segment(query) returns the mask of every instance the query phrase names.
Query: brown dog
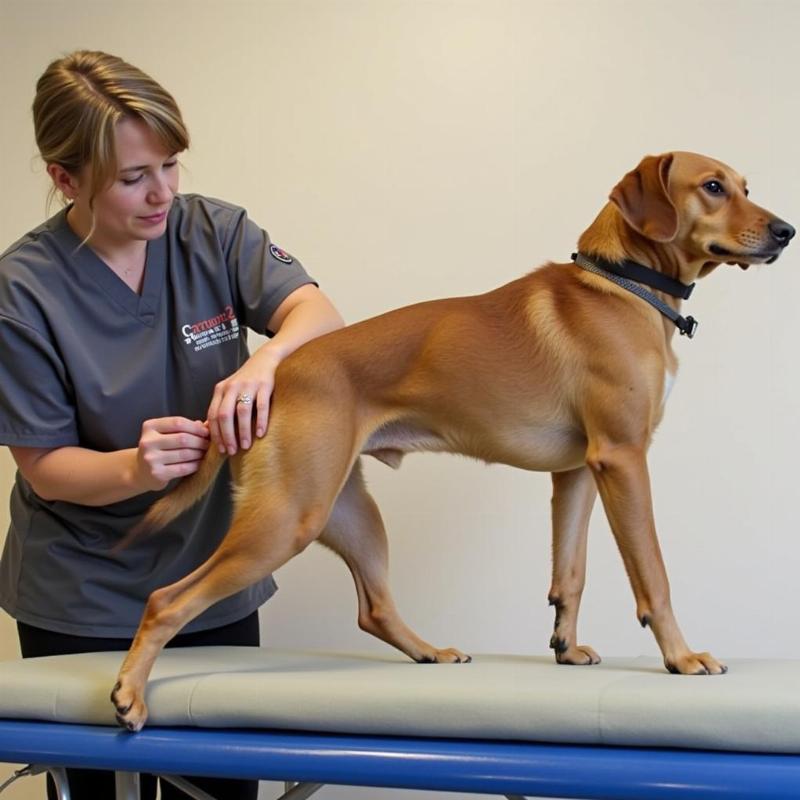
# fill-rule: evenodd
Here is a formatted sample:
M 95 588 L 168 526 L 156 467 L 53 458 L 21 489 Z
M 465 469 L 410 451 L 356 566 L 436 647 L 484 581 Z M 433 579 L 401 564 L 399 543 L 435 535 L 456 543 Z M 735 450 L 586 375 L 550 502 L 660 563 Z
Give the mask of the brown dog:
M 356 324 L 308 343 L 282 363 L 277 374 L 268 436 L 233 458 L 236 505 L 232 526 L 217 551 L 189 576 L 152 594 L 112 695 L 121 725 L 139 731 L 147 717 L 143 694 L 152 664 L 165 643 L 204 609 L 274 571 L 317 539 L 339 554 L 352 572 L 358 596 L 358 625 L 420 662 L 469 661 L 459 650 L 434 648 L 409 629 L 397 613 L 388 587 L 386 538 L 379 512 L 362 479 L 359 456 L 367 453 L 395 467 L 409 451 L 447 451 L 553 474 L 553 567 L 550 601 L 557 609 L 552 645 L 559 663 L 594 664 L 600 659 L 590 647 L 577 644 L 577 615 L 584 583 L 588 520 L 598 489 L 634 591 L 638 620 L 652 629 L 670 672 L 719 675 L 727 669 L 709 654 L 690 651 L 673 616 L 668 582 L 655 532 L 646 455 L 678 363 L 671 346 L 676 327 L 692 336 L 695 322 L 677 313 L 691 282 L 723 263 L 772 263 L 795 233 L 793 228 L 748 200 L 744 179 L 723 163 L 686 152 L 646 158 L 612 190 L 610 201 L 580 239 L 577 264 L 549 264 L 488 294 L 420 303 Z M 172 519 L 204 494 L 224 457 L 211 447 L 200 470 L 153 507 L 145 523 L 152 529 Z M 656 288 L 644 299 L 642 282 Z

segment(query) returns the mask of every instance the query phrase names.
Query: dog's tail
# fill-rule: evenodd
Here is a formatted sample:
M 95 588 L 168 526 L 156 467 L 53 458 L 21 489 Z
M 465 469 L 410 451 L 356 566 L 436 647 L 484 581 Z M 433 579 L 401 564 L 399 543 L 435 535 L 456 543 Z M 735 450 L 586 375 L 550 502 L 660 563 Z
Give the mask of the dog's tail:
M 151 507 L 142 521 L 136 527 L 143 532 L 151 532 L 159 530 L 198 502 L 208 491 L 227 457 L 219 451 L 212 443 L 208 449 L 197 471 L 191 475 L 181 480 L 174 490 L 160 499 Z
M 212 444 L 208 449 L 196 472 L 180 481 L 176 488 L 153 504 L 144 517 L 115 547 L 115 551 L 123 549 L 129 545 L 137 538 L 161 529 L 195 504 L 206 494 L 228 456 L 222 453 Z

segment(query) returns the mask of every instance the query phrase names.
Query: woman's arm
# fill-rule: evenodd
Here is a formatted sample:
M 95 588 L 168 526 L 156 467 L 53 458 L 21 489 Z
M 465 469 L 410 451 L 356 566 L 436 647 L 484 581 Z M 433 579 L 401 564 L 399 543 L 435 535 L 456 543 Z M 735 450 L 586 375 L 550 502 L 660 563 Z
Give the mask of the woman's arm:
M 238 450 L 234 420 L 245 433 L 240 444 L 244 448 L 249 448 L 252 413 L 256 408 L 256 435 L 263 436 L 266 431 L 270 398 L 274 382 L 274 374 L 280 361 L 307 341 L 342 326 L 343 320 L 325 295 L 311 284 L 297 289 L 284 300 L 268 323 L 268 330 L 276 331 L 276 335 L 255 352 L 239 370 L 217 385 L 209 412 L 209 424 L 180 417 L 169 417 L 145 421 L 138 447 L 110 452 L 102 452 L 76 446 L 53 448 L 10 447 L 10 451 L 21 473 L 40 497 L 46 500 L 57 500 L 92 506 L 101 506 L 122 501 L 146 492 L 163 489 L 170 480 L 191 474 L 197 470 L 209 444 L 209 435 L 231 455 Z M 242 393 L 249 393 L 254 401 L 250 406 L 235 401 Z
M 43 448 L 11 447 L 10 451 L 21 473 L 40 498 L 52 501 L 57 500 L 92 506 L 101 506 L 125 500 L 148 491 L 161 490 L 170 480 L 196 472 L 209 444 L 209 433 L 204 423 L 180 417 L 168 417 L 145 421 L 138 447 L 110 452 L 102 452 L 75 446 L 69 446 L 49 449 Z
M 276 332 L 273 338 L 263 345 L 233 374 L 217 384 L 208 412 L 208 423 L 212 440 L 222 453 L 236 454 L 239 443 L 244 450 L 250 448 L 255 409 L 255 435 L 260 438 L 266 433 L 269 411 L 269 404 L 274 384 L 274 377 L 278 364 L 288 355 L 308 341 L 343 326 L 344 322 L 328 298 L 312 283 L 297 288 L 279 306 L 268 323 L 267 330 Z M 236 403 L 240 395 L 250 395 L 252 404 Z M 237 441 L 237 428 L 240 433 Z

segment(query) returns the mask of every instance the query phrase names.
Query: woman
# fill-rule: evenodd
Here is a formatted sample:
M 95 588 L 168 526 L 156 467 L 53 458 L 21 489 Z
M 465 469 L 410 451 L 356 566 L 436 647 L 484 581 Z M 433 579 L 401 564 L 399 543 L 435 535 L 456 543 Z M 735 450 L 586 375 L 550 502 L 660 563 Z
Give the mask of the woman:
M 282 359 L 308 340 L 343 325 L 340 316 L 296 260 L 280 248 L 237 207 L 196 195 L 179 195 L 177 155 L 189 146 L 189 136 L 173 97 L 140 70 L 107 53 L 80 51 L 52 63 L 39 80 L 33 108 L 37 143 L 54 188 L 66 201 L 66 207 L 0 255 L 0 443 L 9 446 L 19 469 L 11 500 L 11 524 L 0 566 L 0 605 L 17 620 L 23 657 L 128 648 L 149 592 L 179 579 L 208 558 L 227 529 L 231 507 L 228 475 L 223 473 L 203 502 L 164 530 L 119 553 L 112 549 L 174 480 L 194 472 L 209 445 L 232 454 L 266 433 L 275 370 Z M 271 578 L 212 607 L 173 640 L 172 645 L 218 644 L 259 645 L 257 609 L 276 589 Z M 71 769 L 72 800 L 113 796 L 113 775 Z M 256 797 L 257 783 L 196 780 L 206 791 L 224 798 Z M 251 356 L 247 351 L 244 326 L 272 337 Z M 163 798 L 186 797 L 165 783 Z

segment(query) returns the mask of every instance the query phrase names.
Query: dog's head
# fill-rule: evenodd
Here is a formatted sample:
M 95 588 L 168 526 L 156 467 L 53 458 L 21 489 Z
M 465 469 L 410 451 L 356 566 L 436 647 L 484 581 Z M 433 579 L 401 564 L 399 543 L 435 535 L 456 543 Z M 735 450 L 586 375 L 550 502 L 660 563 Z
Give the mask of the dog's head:
M 795 234 L 794 228 L 770 212 L 754 204 L 749 198 L 745 179 L 728 166 L 711 158 L 688 152 L 674 152 L 645 158 L 615 186 L 610 195 L 611 202 L 617 207 L 628 226 L 646 239 L 671 249 L 681 262 L 692 266 L 692 270 L 702 277 L 722 263 L 736 264 L 745 269 L 752 264 L 773 263 Z

